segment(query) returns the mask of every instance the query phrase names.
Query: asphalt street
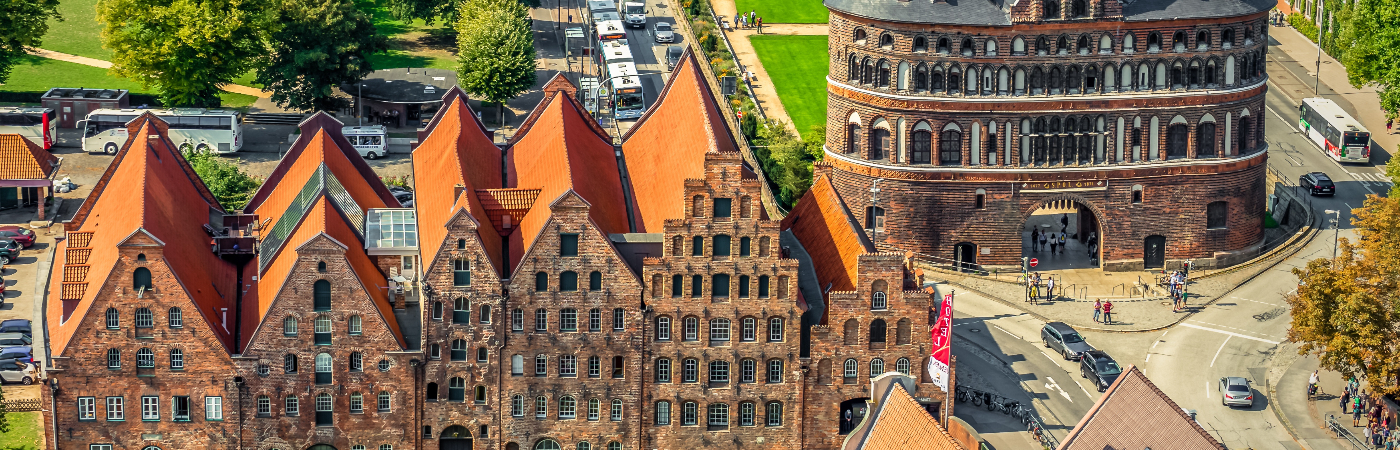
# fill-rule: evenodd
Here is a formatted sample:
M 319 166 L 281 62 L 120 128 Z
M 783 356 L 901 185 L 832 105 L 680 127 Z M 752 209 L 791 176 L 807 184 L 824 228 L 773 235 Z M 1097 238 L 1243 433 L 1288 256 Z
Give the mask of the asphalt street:
M 1338 185 L 1336 197 L 1308 197 L 1323 229 L 1303 250 L 1244 284 L 1181 323 L 1164 330 L 1141 333 L 1082 332 L 1090 344 L 1114 357 L 1122 366 L 1135 365 L 1182 408 L 1196 411 L 1197 422 L 1229 448 L 1301 448 L 1280 422 L 1269 397 L 1270 363 L 1286 337 L 1290 319 L 1284 297 L 1296 289 L 1297 279 L 1290 271 L 1313 259 L 1332 256 L 1335 236 L 1351 237 L 1350 209 L 1362 206 L 1366 195 L 1382 195 L 1392 187 L 1382 170 L 1394 149 L 1374 149 L 1370 165 L 1337 164 L 1299 131 L 1297 106 L 1302 98 L 1313 96 L 1310 73 L 1290 59 L 1275 59 L 1271 53 L 1265 140 L 1270 144 L 1269 165 L 1293 185 L 1306 172 L 1324 172 Z M 959 384 L 995 392 L 1014 400 L 1031 402 L 1053 436 L 1063 438 L 1101 395 L 1089 381 L 1080 377 L 1077 364 L 1067 361 L 1041 345 L 1039 333 L 1044 323 L 1018 310 L 971 293 L 960 292 L 956 294 L 954 355 L 959 359 Z M 1026 433 L 1016 420 L 958 403 L 954 414 L 969 421 L 996 448 L 1023 448 Z M 1234 376 L 1249 378 L 1255 391 L 1253 407 L 1223 407 L 1217 385 L 1221 377 Z M 1355 110 L 1323 84 L 1318 95 L 1333 99 L 1350 112 Z M 1340 233 L 1334 232 L 1326 210 L 1339 210 Z M 955 288 L 939 284 L 936 288 L 942 295 Z M 1293 426 L 1316 427 L 1310 422 Z

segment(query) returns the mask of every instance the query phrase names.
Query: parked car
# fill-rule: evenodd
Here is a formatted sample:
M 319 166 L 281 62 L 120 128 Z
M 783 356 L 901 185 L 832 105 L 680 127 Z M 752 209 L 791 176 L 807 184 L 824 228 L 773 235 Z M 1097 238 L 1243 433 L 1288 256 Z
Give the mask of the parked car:
M 10 347 L 0 351 L 0 360 L 18 359 L 22 362 L 33 364 L 34 362 L 31 346 L 19 346 L 17 347 Z
M 1056 350 L 1067 360 L 1078 360 L 1083 353 L 1093 349 L 1073 328 L 1062 322 L 1050 322 L 1042 330 L 1041 336 L 1045 346 Z
M 38 378 L 38 373 L 35 365 L 14 360 L 0 360 L 0 381 L 11 383 L 17 382 L 26 385 L 32 385 Z
M 1299 180 L 1300 187 L 1306 188 L 1311 195 L 1335 195 L 1335 184 L 1327 174 L 1320 172 L 1311 172 L 1301 176 Z
M 7 265 L 11 262 L 19 257 L 20 251 L 23 247 L 20 243 L 14 240 L 0 238 L 0 265 Z
M 31 247 L 35 243 L 36 237 L 32 230 L 15 226 L 0 226 L 0 238 L 12 239 L 18 242 L 25 248 Z
M 654 26 L 654 30 L 653 35 L 656 43 L 670 43 L 674 42 L 674 34 L 671 23 L 666 22 L 657 22 Z
M 1109 356 L 1104 351 L 1092 350 L 1084 353 L 1080 360 L 1081 376 L 1092 381 L 1099 392 L 1105 391 L 1122 373 L 1121 367 Z
M 1227 406 L 1243 406 L 1248 407 L 1253 406 L 1253 392 L 1250 383 L 1246 378 L 1240 377 L 1222 377 L 1219 382 L 1218 389 L 1221 396 L 1221 404 Z
M 28 346 L 32 345 L 32 340 L 30 336 L 27 336 L 21 333 L 0 333 L 0 349 L 7 349 L 11 347 Z
M 32 334 L 31 321 L 27 319 L 10 319 L 8 320 L 0 321 L 0 333 L 19 333 L 32 338 Z M 3 290 L 0 288 L 0 294 L 3 294 Z
M 678 45 L 667 46 L 666 61 L 668 71 L 673 70 L 679 63 L 683 53 L 683 47 Z

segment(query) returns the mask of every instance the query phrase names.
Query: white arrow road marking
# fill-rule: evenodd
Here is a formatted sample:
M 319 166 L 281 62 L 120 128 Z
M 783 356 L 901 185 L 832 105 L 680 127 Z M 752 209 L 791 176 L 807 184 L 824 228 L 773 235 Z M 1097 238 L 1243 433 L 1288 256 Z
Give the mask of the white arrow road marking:
M 1052 378 L 1047 376 L 1045 386 L 1047 390 L 1052 390 L 1057 392 L 1072 403 L 1073 401 L 1069 394 L 1060 387 Z
M 1231 336 L 1236 337 L 1254 340 L 1270 344 L 1278 344 L 1282 341 L 1277 341 L 1226 331 L 1202 326 L 1191 323 L 1182 323 L 1181 326 L 1219 333 Z

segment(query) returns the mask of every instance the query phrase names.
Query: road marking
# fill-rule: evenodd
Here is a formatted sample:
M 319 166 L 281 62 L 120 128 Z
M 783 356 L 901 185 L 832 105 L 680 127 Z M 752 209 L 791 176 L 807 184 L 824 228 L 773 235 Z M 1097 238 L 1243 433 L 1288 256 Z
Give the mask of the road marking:
M 1021 337 L 1006 330 L 1001 327 L 994 324 L 992 326 L 997 329 L 1019 340 L 1024 340 Z
M 1236 333 L 1212 328 L 1196 325 L 1192 323 L 1182 323 L 1181 326 L 1187 327 L 1224 334 L 1231 336 L 1253 340 L 1276 345 L 1282 342 L 1280 341 L 1274 341 L 1262 338 L 1240 334 Z
M 1274 306 L 1281 306 L 1278 304 L 1272 303 L 1253 300 L 1251 299 L 1244 298 L 1233 296 L 1231 296 L 1231 298 L 1241 300 L 1257 303 Z
M 1144 361 L 1145 364 L 1150 361 L 1150 357 L 1154 354 L 1151 353 L 1148 353 Z
M 1288 126 L 1289 128 L 1295 132 L 1300 132 L 1292 123 L 1290 120 L 1284 118 L 1284 117 L 1271 107 L 1265 107 Z
M 1210 380 L 1205 380 L 1205 394 L 1207 399 L 1210 399 Z
M 1093 395 L 1077 380 L 1075 380 L 1077 386 L 1079 386 L 1086 396 L 1087 397 L 1091 400 L 1093 400 Z
M 1232 336 L 1228 335 L 1227 334 L 1227 338 L 1222 343 L 1212 360 L 1210 367 L 1213 367 L 1219 355 Z
M 1200 321 L 1196 321 L 1196 323 L 1234 330 L 1241 332 L 1246 333 L 1257 335 L 1264 337 L 1272 337 L 1267 335 L 1249 330 L 1217 324 Z
M 1162 342 L 1162 337 L 1163 339 L 1169 330 L 1167 330 L 1161 335 L 1159 337 L 1154 343 L 1152 347 L 1154 350 L 1156 346 Z
M 1046 379 L 1045 388 L 1048 390 L 1053 390 L 1057 392 L 1073 404 L 1073 401 L 1069 394 L 1060 387 L 1052 378 L 1047 376 Z

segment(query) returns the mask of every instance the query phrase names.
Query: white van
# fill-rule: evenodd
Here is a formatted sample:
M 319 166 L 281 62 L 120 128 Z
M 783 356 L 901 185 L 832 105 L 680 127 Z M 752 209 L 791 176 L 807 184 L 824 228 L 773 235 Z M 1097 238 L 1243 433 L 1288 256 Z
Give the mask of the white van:
M 386 127 L 382 125 L 373 125 L 369 126 L 347 126 L 342 129 L 342 133 L 362 157 L 371 160 L 377 159 L 382 156 L 387 155 L 387 136 Z

